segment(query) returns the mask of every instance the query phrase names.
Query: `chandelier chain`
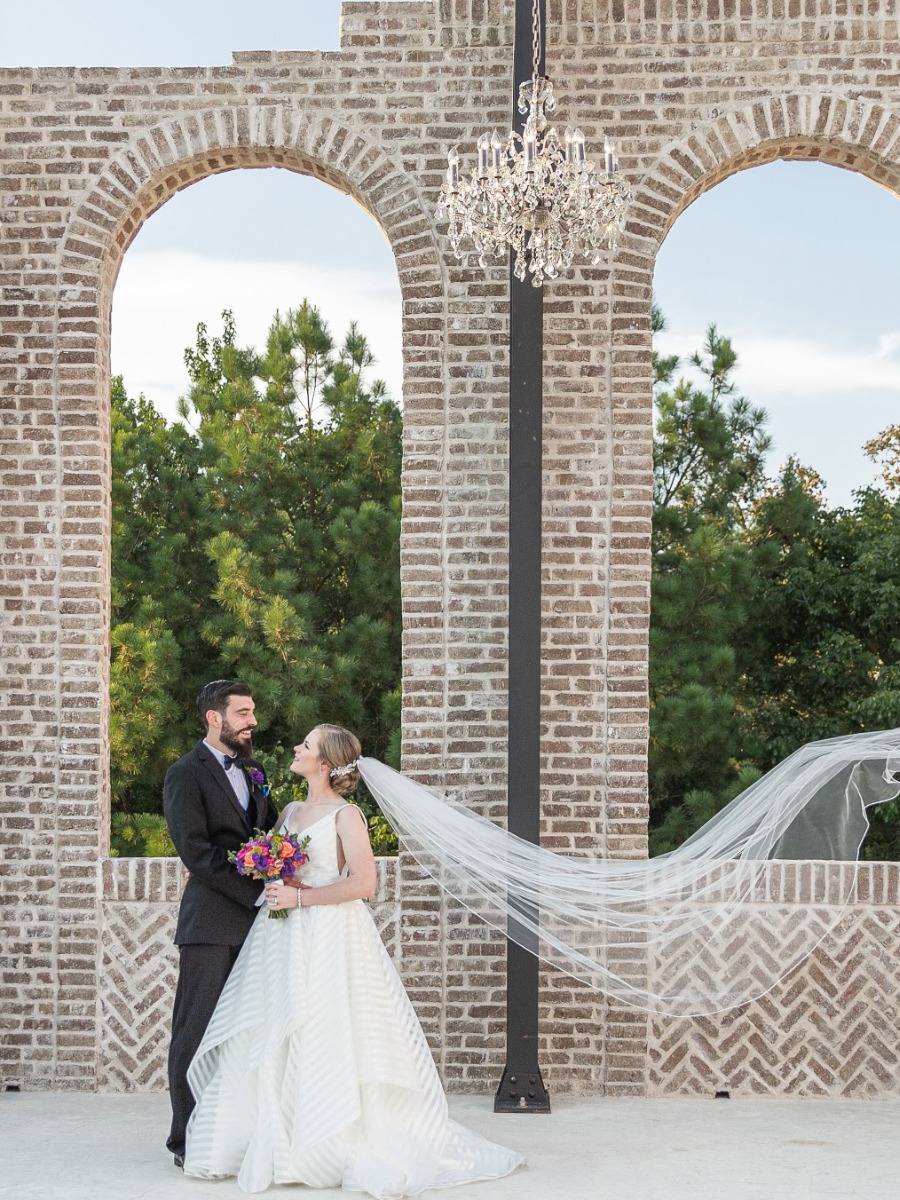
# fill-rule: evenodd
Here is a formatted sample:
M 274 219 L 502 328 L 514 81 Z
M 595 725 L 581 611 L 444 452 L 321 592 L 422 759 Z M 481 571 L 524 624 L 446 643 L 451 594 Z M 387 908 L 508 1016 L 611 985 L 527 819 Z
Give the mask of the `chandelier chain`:
M 533 60 L 533 77 L 536 81 L 540 74 L 541 27 L 539 5 L 539 0 L 533 0 L 532 7 L 532 38 Z

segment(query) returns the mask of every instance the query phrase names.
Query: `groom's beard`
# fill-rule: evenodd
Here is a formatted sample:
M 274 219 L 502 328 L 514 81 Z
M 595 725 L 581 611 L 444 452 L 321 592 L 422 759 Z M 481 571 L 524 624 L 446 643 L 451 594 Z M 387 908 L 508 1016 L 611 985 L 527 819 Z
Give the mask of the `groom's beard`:
M 252 730 L 242 731 L 236 729 L 223 719 L 223 724 L 219 736 L 220 742 L 231 750 L 233 754 L 248 757 L 252 751 Z

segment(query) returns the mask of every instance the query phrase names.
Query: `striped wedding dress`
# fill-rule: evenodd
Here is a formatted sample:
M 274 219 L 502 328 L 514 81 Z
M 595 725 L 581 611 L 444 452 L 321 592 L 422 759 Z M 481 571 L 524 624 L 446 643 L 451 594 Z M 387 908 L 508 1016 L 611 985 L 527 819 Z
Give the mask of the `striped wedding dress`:
M 295 1183 L 365 1192 L 383 1199 L 507 1175 L 522 1161 L 519 1155 L 483 1139 L 449 1119 L 446 1101 L 424 1034 L 363 901 L 290 909 L 287 919 L 273 920 L 260 909 L 187 1075 L 197 1103 L 188 1128 L 185 1173 L 202 1178 L 235 1176 L 244 1192 L 261 1192 L 272 1184 Z M 317 887 L 339 879 L 335 810 L 304 830 L 310 841 L 302 879 Z

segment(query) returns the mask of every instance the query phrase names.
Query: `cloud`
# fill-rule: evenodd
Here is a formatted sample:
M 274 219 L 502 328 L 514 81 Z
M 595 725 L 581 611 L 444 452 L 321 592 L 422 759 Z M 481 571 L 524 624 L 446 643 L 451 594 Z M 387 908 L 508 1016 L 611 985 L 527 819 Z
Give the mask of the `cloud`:
M 897 352 L 900 348 L 900 331 L 895 331 L 890 333 L 879 335 L 878 342 L 879 342 L 878 357 L 889 357 Z
M 737 384 L 753 400 L 763 401 L 767 395 L 813 399 L 840 394 L 850 400 L 860 392 L 882 391 L 900 391 L 900 332 L 879 335 L 876 348 L 857 346 L 845 349 L 808 339 L 735 333 L 731 339 L 738 352 Z M 685 358 L 703 344 L 703 333 L 666 333 L 658 338 L 658 348 L 665 354 L 675 353 Z
M 135 248 L 126 255 L 114 293 L 112 319 L 112 372 L 123 375 L 129 395 L 142 392 L 170 419 L 175 416 L 177 399 L 187 391 L 188 381 L 183 358 L 185 348 L 194 345 L 196 325 L 203 320 L 213 336 L 221 331 L 221 310 L 233 310 L 238 344 L 263 348 L 268 327 L 275 312 L 297 307 L 305 297 L 319 308 L 337 344 L 341 342 L 351 321 L 356 321 L 376 357 L 369 379 L 383 378 L 393 399 L 402 399 L 401 297 L 398 279 L 364 268 L 327 268 L 298 261 L 276 263 L 214 258 L 182 251 L 141 252 Z
M 775 442 L 766 462 L 769 474 L 775 475 L 790 454 L 819 471 L 827 483 L 827 494 L 831 504 L 851 505 L 853 489 L 876 483 L 877 471 L 862 449 L 863 444 L 896 419 L 900 386 L 900 331 L 879 335 L 871 346 L 837 346 L 807 338 L 745 333 L 737 329 L 731 337 L 739 355 L 736 377 L 738 391 L 767 410 L 767 428 Z M 686 358 L 704 343 L 702 331 L 666 331 L 655 340 L 660 352 L 681 356 L 681 373 L 691 378 L 694 373 Z

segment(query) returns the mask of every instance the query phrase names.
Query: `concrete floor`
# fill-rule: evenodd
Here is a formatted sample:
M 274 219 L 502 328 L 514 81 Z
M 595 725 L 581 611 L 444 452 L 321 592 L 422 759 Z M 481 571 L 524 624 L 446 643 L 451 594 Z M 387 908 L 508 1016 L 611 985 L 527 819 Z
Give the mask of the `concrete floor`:
M 453 1116 L 494 1140 L 519 1149 L 527 1156 L 528 1165 L 506 1179 L 457 1188 L 444 1194 L 456 1200 L 844 1200 L 900 1200 L 900 1102 L 664 1099 L 555 1100 L 552 1115 L 493 1115 L 489 1097 L 451 1097 Z M 0 1197 L 21 1200 L 235 1200 L 242 1195 L 233 1180 L 206 1182 L 184 1178 L 162 1147 L 168 1123 L 168 1095 L 5 1093 L 0 1094 Z M 308 1189 L 273 1188 L 268 1195 L 300 1198 Z M 343 1194 L 332 1190 L 315 1193 L 325 1199 Z

